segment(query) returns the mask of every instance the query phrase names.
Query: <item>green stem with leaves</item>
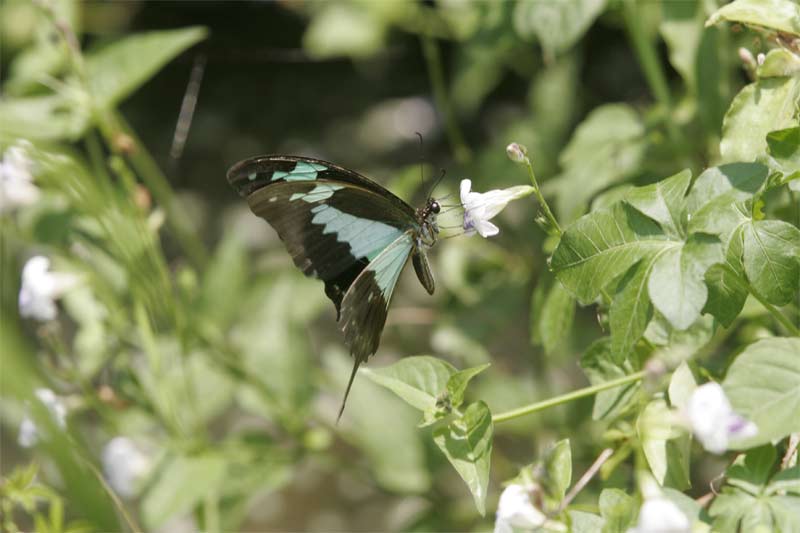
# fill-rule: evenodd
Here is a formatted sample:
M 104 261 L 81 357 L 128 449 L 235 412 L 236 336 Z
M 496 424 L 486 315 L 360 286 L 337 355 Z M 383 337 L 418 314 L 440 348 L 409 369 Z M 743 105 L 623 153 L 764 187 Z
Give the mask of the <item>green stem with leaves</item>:
M 539 402 L 494 415 L 491 420 L 495 423 L 507 421 L 541 411 L 604 391 L 613 388 L 642 380 L 648 372 L 643 370 L 620 378 L 577 390 Z

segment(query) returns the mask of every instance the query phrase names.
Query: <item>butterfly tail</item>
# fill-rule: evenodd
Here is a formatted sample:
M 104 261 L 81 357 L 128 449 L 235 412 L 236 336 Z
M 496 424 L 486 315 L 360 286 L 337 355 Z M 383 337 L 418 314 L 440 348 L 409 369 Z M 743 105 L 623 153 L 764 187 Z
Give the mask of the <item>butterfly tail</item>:
M 338 413 L 336 423 L 338 423 L 342 415 L 356 374 L 361 362 L 360 358 L 354 358 L 354 363 L 353 367 L 345 393 L 342 401 L 340 409 Z

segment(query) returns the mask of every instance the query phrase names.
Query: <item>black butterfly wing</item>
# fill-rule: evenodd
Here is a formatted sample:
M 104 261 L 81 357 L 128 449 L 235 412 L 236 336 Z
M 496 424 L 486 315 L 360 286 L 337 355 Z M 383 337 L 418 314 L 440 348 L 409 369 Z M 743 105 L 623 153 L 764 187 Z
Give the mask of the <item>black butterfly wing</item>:
M 362 176 L 323 161 L 285 156 L 267 156 L 248 159 L 233 166 L 228 174 L 228 179 L 240 194 L 245 197 L 254 213 L 266 220 L 275 228 L 297 266 L 306 274 L 324 280 L 326 293 L 334 303 L 338 314 L 345 293 L 369 262 L 406 231 L 419 231 L 413 208 L 375 183 Z

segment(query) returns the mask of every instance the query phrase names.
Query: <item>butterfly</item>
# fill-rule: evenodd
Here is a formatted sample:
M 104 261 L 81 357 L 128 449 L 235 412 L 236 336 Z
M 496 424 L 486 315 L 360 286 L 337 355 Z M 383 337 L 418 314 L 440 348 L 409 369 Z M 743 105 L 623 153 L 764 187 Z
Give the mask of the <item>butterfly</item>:
M 354 361 L 353 367 L 338 416 L 341 417 L 358 367 L 377 351 L 393 293 L 400 276 L 410 257 L 418 278 L 429 294 L 434 294 L 435 284 L 425 250 L 435 244 L 439 230 L 436 220 L 442 206 L 430 196 L 424 206 L 415 209 L 379 184 L 353 171 L 323 160 L 287 155 L 264 155 L 239 161 L 228 170 L 227 179 L 240 196 L 245 198 L 254 214 L 266 220 L 277 232 L 297 267 L 306 275 L 323 280 L 326 295 L 332 300 L 337 312 L 337 320 Z

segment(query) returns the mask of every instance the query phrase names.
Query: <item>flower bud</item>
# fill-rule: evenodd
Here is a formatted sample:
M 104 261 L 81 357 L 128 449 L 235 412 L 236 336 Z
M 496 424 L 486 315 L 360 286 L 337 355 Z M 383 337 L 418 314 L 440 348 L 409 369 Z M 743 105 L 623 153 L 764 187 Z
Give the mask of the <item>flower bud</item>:
M 507 156 L 513 161 L 519 163 L 524 163 L 527 159 L 527 148 L 524 146 L 514 142 L 509 144 L 506 148 Z

